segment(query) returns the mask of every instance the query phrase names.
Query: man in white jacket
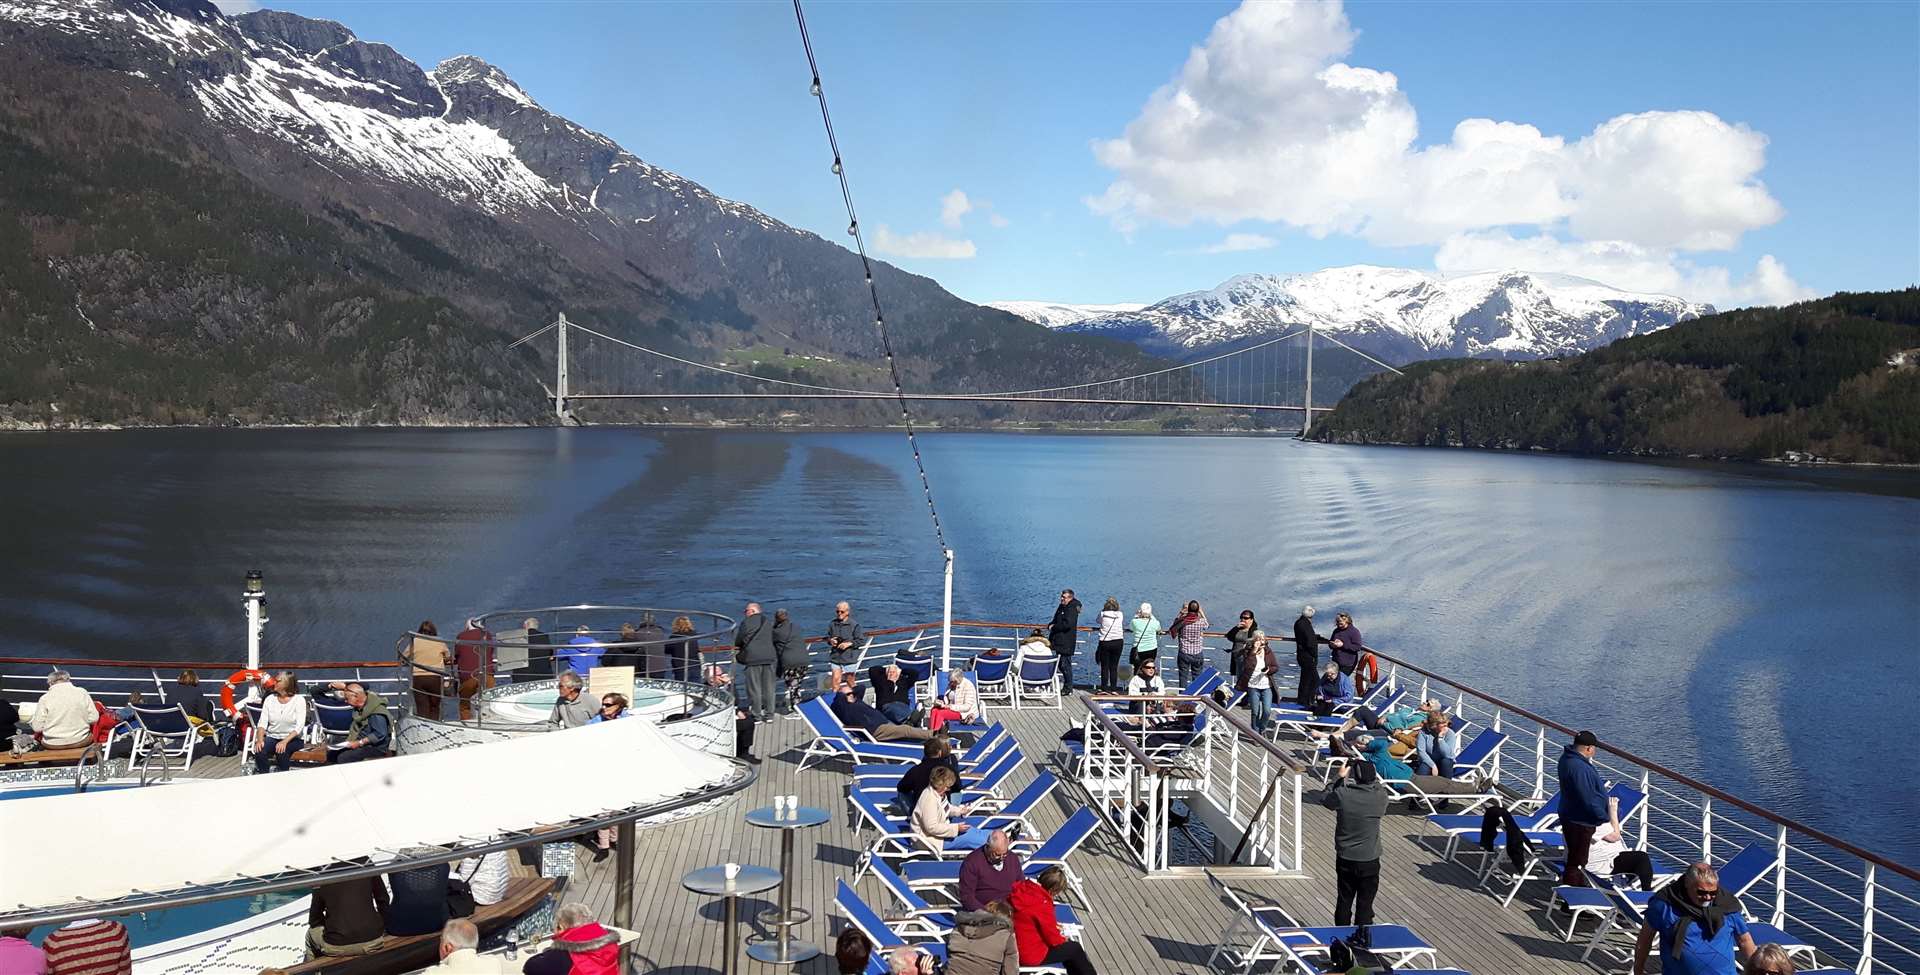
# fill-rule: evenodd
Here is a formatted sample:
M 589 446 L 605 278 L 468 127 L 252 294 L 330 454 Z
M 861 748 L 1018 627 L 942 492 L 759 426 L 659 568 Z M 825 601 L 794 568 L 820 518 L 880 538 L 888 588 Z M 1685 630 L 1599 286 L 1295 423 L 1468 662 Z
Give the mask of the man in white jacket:
M 49 689 L 37 702 L 31 724 L 46 749 L 75 747 L 92 741 L 92 727 L 96 717 L 96 709 L 89 693 L 71 682 L 69 673 L 55 668 L 47 676 Z
M 441 975 L 518 975 L 520 968 L 518 964 L 502 957 L 478 954 L 479 931 L 471 921 L 455 919 L 448 922 L 443 929 L 439 950 L 440 963 L 429 971 Z

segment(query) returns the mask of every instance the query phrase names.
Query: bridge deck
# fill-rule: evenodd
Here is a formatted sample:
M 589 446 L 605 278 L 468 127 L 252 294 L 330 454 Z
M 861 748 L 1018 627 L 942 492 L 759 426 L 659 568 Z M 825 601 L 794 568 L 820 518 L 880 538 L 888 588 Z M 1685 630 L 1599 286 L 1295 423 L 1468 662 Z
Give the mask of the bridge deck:
M 795 904 L 815 914 L 795 935 L 830 948 L 838 923 L 831 910 L 836 881 L 851 877 L 862 841 L 845 821 L 845 762 L 798 771 L 800 749 L 808 739 L 803 721 L 779 720 L 760 726 L 755 751 L 763 757 L 760 780 L 718 810 L 691 819 L 638 831 L 635 864 L 639 938 L 632 947 L 637 973 L 701 975 L 720 971 L 726 938 L 721 902 L 686 891 L 678 881 L 690 870 L 730 860 L 775 867 L 779 862 L 779 836 L 743 823 L 745 811 L 771 805 L 773 795 L 796 794 L 803 803 L 833 811 L 835 820 L 796 837 Z M 1546 883 L 1533 883 L 1509 909 L 1473 885 L 1472 871 L 1441 858 L 1414 840 L 1431 832 L 1426 822 L 1397 804 L 1383 826 L 1382 874 L 1376 909 L 1379 922 L 1405 924 L 1438 948 L 1440 963 L 1481 975 L 1589 973 L 1597 970 L 1578 961 L 1580 944 L 1564 945 L 1545 922 Z M 1091 900 L 1083 942 L 1102 975 L 1158 975 L 1207 972 L 1206 961 L 1232 917 L 1231 909 L 1201 877 L 1146 879 L 1111 833 L 1103 829 L 1072 859 Z M 1303 814 L 1308 878 L 1234 878 L 1230 884 L 1251 902 L 1280 906 L 1301 924 L 1330 924 L 1333 893 L 1332 812 L 1312 801 L 1320 794 L 1311 784 Z M 1081 708 L 1071 701 L 1060 710 L 993 710 L 989 717 L 1007 723 L 1031 760 L 1043 761 Z M 616 857 L 595 865 L 583 856 L 561 899 L 586 901 L 605 919 L 612 919 Z M 1069 779 L 1040 810 L 1036 822 L 1043 834 L 1058 826 L 1085 798 Z M 237 759 L 208 759 L 194 763 L 194 777 L 238 775 Z M 861 896 L 887 914 L 892 906 L 878 881 L 868 877 L 857 886 Z M 773 892 L 742 900 L 744 920 L 773 905 Z M 794 967 L 800 973 L 832 973 L 831 962 L 824 958 Z M 558 787 L 567 775 L 646 771 L 572 769 L 553 782 L 531 787 Z M 743 972 L 773 970 L 743 956 Z M 1016 788 L 1035 772 L 1031 768 L 1016 775 Z

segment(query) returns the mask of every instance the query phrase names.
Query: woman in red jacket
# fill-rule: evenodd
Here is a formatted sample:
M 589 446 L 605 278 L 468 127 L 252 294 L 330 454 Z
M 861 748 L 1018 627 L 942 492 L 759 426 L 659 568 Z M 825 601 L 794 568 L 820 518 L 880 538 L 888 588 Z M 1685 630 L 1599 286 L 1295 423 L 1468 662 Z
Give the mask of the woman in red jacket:
M 1021 964 L 1026 967 L 1047 964 L 1062 965 L 1069 975 L 1094 975 L 1095 970 L 1084 949 L 1077 943 L 1066 938 L 1059 928 L 1055 914 L 1055 899 L 1067 889 L 1068 884 L 1064 870 L 1058 866 L 1045 869 L 1034 880 L 1023 879 L 1014 885 L 1008 899 L 1013 912 L 1013 925 Z

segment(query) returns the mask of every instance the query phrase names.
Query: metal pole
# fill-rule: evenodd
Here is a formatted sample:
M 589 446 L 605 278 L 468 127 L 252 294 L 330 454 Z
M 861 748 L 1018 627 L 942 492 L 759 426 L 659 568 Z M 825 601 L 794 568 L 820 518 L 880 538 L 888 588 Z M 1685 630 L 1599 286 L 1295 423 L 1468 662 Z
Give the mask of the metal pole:
M 1307 326 L 1305 368 L 1305 398 L 1303 404 L 1305 408 L 1304 417 L 1301 432 L 1303 438 L 1310 432 L 1313 408 L 1312 385 L 1313 372 L 1312 367 L 1313 337 L 1313 327 L 1310 320 Z
M 567 413 L 567 402 L 569 393 L 568 344 L 569 323 L 563 311 L 557 318 L 558 330 L 557 335 L 557 371 L 555 391 L 555 416 L 564 420 Z
M 616 883 L 614 912 L 619 924 L 629 930 L 638 930 L 633 895 L 635 868 L 635 828 L 632 819 L 618 825 L 616 832 Z M 628 948 L 623 946 L 620 950 L 620 972 L 631 972 Z
M 952 602 L 954 551 L 947 548 L 944 553 L 945 559 L 943 605 L 942 658 L 942 670 L 951 672 Z

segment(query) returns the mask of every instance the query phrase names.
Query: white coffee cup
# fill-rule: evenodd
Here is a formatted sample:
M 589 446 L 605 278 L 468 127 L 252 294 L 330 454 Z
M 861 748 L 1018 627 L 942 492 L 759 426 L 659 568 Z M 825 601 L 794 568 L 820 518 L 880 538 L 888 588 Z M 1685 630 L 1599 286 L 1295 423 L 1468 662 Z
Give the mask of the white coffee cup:
M 737 863 L 729 862 L 723 865 L 723 870 L 725 878 L 729 881 L 733 880 L 737 877 L 741 866 Z

